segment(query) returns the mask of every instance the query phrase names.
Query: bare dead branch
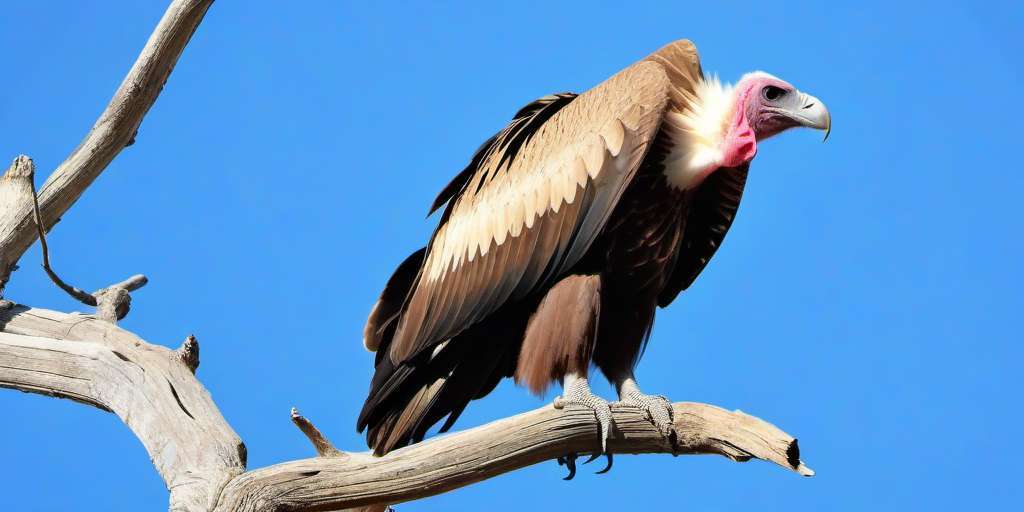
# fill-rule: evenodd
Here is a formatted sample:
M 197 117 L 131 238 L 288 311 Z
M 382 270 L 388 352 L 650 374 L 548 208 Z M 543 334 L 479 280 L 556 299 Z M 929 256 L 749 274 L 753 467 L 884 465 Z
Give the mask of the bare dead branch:
M 51 174 L 41 188 L 38 199 L 43 228 L 48 231 L 102 172 L 119 152 L 134 139 L 143 118 L 157 98 L 179 57 L 213 0 L 173 0 L 133 66 L 107 106 L 85 138 L 66 160 Z M 0 191 L 0 291 L 8 279 L 13 267 L 37 237 L 31 198 L 23 188 L 27 181 L 21 176 L 15 176 L 17 192 Z
M 339 450 L 306 418 L 300 415 L 294 406 L 291 410 L 291 418 L 293 422 L 306 436 L 313 445 L 318 456 L 323 457 L 335 457 L 344 456 L 344 453 Z
M 551 405 L 466 431 L 436 438 L 378 457 L 365 453 L 351 454 L 349 459 L 317 458 L 290 462 L 248 472 L 235 479 L 226 487 L 217 510 L 230 511 L 289 510 L 305 511 L 360 507 L 376 503 L 398 503 L 434 495 L 533 464 L 549 461 L 568 452 L 588 452 L 600 447 L 600 439 L 592 411 L 573 407 L 558 411 Z M 797 441 L 769 423 L 738 411 L 732 412 L 710 405 L 694 403 L 675 403 L 675 445 L 667 440 L 640 410 L 619 407 L 612 412 L 619 431 L 609 442 L 608 451 L 619 454 L 659 453 L 682 454 L 718 454 L 740 462 L 756 458 L 764 459 L 806 476 L 814 475 L 800 460 Z
M 111 286 L 122 288 L 129 292 L 137 290 L 148 284 L 148 279 L 143 274 L 136 274 L 124 280 Z
M 207 391 L 175 351 L 147 343 L 131 333 L 89 315 L 69 314 L 20 306 L 0 313 L 0 386 L 74 400 L 117 414 L 140 440 L 170 491 L 171 511 L 208 511 L 213 508 L 222 487 L 245 469 L 246 451 L 243 443 L 224 419 Z
M 442 436 L 376 458 L 365 452 L 298 460 L 243 473 L 246 450 L 178 352 L 152 345 L 111 324 L 87 316 L 19 307 L 0 313 L 0 386 L 75 400 L 117 413 L 143 442 L 172 493 L 172 510 L 218 511 L 333 510 L 407 501 L 434 495 L 570 453 L 587 453 L 600 446 L 592 411 L 571 407 L 560 411 L 548 406 L 466 431 Z M 610 453 L 718 454 L 742 462 L 757 457 L 809 477 L 814 473 L 801 462 L 797 441 L 771 424 L 752 416 L 698 403 L 676 403 L 673 437 L 665 438 L 640 410 L 625 408 L 613 409 L 617 430 L 607 445 Z
M 3 240 L 5 225 L 5 220 L 15 218 L 24 212 L 31 212 L 34 195 L 34 162 L 28 157 L 24 155 L 18 155 L 0 178 L 0 240 Z M 15 270 L 18 258 L 3 249 L 3 245 L 0 241 L 0 297 L 2 297 L 4 287 L 11 273 Z
M 55 284 L 73 298 L 86 305 L 95 307 L 98 303 L 95 296 L 76 287 L 70 285 L 58 276 L 52 269 L 49 258 L 49 250 L 39 210 L 38 198 L 33 181 L 31 192 L 33 207 L 33 213 L 42 253 L 42 267 L 53 283 Z

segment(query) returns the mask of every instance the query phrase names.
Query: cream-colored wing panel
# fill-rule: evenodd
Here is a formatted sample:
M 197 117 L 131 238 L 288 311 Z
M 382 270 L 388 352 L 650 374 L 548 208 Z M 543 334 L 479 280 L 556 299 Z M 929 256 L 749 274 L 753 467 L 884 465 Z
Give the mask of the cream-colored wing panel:
M 576 98 L 546 121 L 511 157 L 503 160 L 510 147 L 492 153 L 451 207 L 450 215 L 432 240 L 417 286 L 408 301 L 392 343 L 391 356 L 394 361 L 403 360 L 422 349 L 452 336 L 495 311 L 512 296 L 521 296 L 575 264 L 598 235 L 656 135 L 667 104 L 670 83 L 661 65 L 651 62 L 639 62 Z

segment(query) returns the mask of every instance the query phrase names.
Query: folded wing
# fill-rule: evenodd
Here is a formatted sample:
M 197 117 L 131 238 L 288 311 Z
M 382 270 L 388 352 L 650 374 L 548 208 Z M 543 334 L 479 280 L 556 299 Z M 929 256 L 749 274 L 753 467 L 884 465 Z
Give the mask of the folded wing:
M 639 62 L 565 104 L 525 132 L 504 130 L 485 152 L 474 157 L 475 167 L 464 172 L 441 194 L 450 198 L 442 222 L 431 241 L 414 287 L 407 297 L 390 348 L 391 361 L 400 362 L 453 336 L 499 309 L 507 300 L 524 297 L 567 270 L 581 258 L 598 235 L 655 138 L 667 105 L 670 85 L 664 68 L 656 62 Z

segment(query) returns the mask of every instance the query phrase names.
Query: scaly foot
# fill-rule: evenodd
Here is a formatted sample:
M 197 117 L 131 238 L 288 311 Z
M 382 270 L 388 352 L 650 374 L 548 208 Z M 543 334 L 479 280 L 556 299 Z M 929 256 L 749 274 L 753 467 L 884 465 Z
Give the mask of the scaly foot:
M 656 426 L 663 435 L 667 437 L 671 434 L 673 426 L 673 410 L 671 402 L 665 397 L 660 395 L 647 395 L 641 392 L 634 379 L 630 377 L 619 382 L 617 386 L 619 391 L 620 400 L 612 405 L 619 405 L 639 408 L 646 412 L 649 420 Z
M 565 377 L 563 395 L 555 399 L 554 408 L 561 409 L 568 405 L 577 405 L 593 410 L 599 424 L 601 440 L 601 453 L 606 453 L 606 446 L 613 420 L 609 403 L 605 400 L 591 392 L 586 378 L 570 374 Z

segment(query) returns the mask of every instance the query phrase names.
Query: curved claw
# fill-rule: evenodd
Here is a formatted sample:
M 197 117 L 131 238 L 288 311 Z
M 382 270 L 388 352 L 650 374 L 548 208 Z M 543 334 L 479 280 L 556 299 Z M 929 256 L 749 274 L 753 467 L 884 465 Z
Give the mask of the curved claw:
M 575 461 L 578 456 L 574 453 L 570 453 L 563 457 L 558 457 L 557 460 L 558 464 L 567 466 L 569 471 L 568 475 L 562 479 L 568 481 L 573 479 L 576 473 L 576 466 Z
M 604 474 L 611 470 L 613 465 L 613 455 L 610 453 L 606 453 L 607 459 L 607 466 L 603 469 L 595 473 L 596 474 Z
M 581 377 L 570 374 L 565 378 L 563 395 L 554 400 L 554 407 L 561 409 L 568 405 L 575 405 L 589 409 L 595 414 L 598 425 L 602 453 L 606 451 L 607 443 L 614 420 L 611 411 L 610 404 L 602 398 L 593 394 L 585 377 Z
M 582 464 L 588 464 L 592 462 L 598 458 L 603 454 L 601 453 L 594 453 L 590 455 L 590 457 Z

